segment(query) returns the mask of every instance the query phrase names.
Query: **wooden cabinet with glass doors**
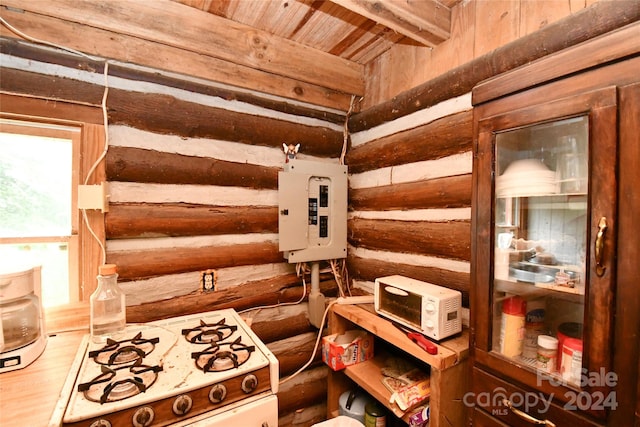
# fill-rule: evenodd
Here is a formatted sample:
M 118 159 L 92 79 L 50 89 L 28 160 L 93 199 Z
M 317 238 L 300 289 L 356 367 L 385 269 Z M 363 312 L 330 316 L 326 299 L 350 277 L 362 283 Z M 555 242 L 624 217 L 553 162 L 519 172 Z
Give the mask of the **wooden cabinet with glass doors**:
M 637 394 L 632 376 L 637 376 L 637 356 L 637 337 L 623 337 L 624 327 L 616 323 L 628 321 L 638 326 L 638 315 L 631 312 L 619 313 L 623 295 L 631 295 L 637 313 L 637 291 L 628 288 L 633 270 L 617 267 L 630 238 L 638 243 L 638 225 L 623 229 L 621 217 L 632 214 L 625 209 L 638 201 L 621 200 L 619 189 L 634 178 L 619 172 L 631 160 L 619 157 L 629 149 L 631 130 L 623 128 L 623 115 L 638 111 L 638 77 L 631 72 L 639 63 L 637 52 L 634 57 L 566 77 L 552 57 L 479 85 L 474 91 L 475 132 L 472 285 L 472 391 L 465 397 L 471 421 L 479 425 L 556 426 L 627 425 L 633 425 L 633 405 L 623 393 Z M 525 82 L 539 70 L 548 70 L 554 63 L 556 76 L 527 87 Z M 620 104 L 620 93 L 635 86 L 634 110 Z M 587 51 L 580 47 L 575 54 L 577 59 Z

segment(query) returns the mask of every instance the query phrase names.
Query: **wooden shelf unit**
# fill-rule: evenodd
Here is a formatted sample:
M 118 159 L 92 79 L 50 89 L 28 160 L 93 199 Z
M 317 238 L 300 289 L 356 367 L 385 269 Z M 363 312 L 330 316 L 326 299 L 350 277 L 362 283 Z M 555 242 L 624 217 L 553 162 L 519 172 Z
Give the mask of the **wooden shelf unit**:
M 329 333 L 334 334 L 358 328 L 365 329 L 385 342 L 431 367 L 431 394 L 429 400 L 431 415 L 430 427 L 454 425 L 463 425 L 466 411 L 462 399 L 468 388 L 467 360 L 469 347 L 469 336 L 466 327 L 460 335 L 437 343 L 438 353 L 433 355 L 427 353 L 410 340 L 389 321 L 375 313 L 372 304 L 362 305 L 336 305 L 331 306 L 329 320 Z M 355 383 L 361 387 L 398 417 L 407 422 L 413 411 L 401 411 L 396 405 L 389 403 L 391 394 L 381 382 L 382 375 L 380 369 L 384 364 L 384 356 L 375 347 L 374 352 L 376 356 L 371 360 L 352 366 L 340 371 L 330 371 L 328 378 L 328 390 L 327 403 L 328 417 L 334 417 L 338 415 L 340 395 L 347 390 L 352 389 Z

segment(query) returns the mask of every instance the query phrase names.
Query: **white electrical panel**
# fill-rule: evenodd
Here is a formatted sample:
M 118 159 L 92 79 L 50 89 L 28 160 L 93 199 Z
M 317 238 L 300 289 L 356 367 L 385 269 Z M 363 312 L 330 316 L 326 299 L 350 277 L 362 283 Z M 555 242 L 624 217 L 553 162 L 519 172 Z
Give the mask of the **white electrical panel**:
M 279 211 L 279 250 L 283 252 L 289 263 L 345 258 L 347 253 L 347 166 L 321 162 L 291 159 L 278 175 Z

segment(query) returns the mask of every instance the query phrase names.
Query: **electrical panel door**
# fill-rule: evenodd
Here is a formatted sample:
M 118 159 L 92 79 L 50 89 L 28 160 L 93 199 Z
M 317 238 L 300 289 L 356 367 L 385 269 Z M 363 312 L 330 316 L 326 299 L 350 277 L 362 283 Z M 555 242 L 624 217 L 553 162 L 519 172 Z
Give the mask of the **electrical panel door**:
M 290 263 L 346 258 L 347 200 L 347 166 L 328 163 L 292 159 L 279 174 L 279 248 Z

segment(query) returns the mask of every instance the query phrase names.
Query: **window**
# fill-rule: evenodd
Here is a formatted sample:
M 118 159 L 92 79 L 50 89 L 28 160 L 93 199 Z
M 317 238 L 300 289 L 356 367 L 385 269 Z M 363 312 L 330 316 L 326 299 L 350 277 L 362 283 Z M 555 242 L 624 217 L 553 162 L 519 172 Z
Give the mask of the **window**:
M 47 328 L 53 330 L 78 327 L 77 313 L 83 313 L 84 304 L 97 286 L 96 277 L 99 265 L 104 263 L 105 217 L 100 210 L 86 210 L 86 222 L 81 212 L 76 207 L 78 184 L 96 184 L 106 180 L 105 162 L 95 163 L 104 154 L 105 140 L 103 110 L 98 106 L 91 106 L 58 100 L 54 101 L 0 92 L 0 133 L 11 134 L 13 145 L 24 144 L 24 138 L 39 137 L 52 146 L 56 144 L 56 155 L 64 156 L 60 152 L 66 151 L 67 172 L 71 174 L 71 184 L 60 190 L 45 190 L 44 192 L 60 191 L 52 197 L 45 197 L 38 202 L 50 204 L 35 210 L 30 206 L 22 211 L 35 216 L 33 221 L 20 220 L 23 224 L 35 223 L 51 225 L 29 233 L 15 226 L 5 226 L 5 186 L 5 181 L 0 182 L 0 256 L 4 256 L 6 251 L 23 250 L 22 255 L 40 253 L 47 254 L 45 247 L 53 248 L 44 258 L 54 259 L 57 270 L 43 265 L 42 272 L 43 303 L 47 310 Z M 15 186 L 16 174 L 25 179 L 33 179 L 43 172 L 47 180 L 51 180 L 53 159 L 49 157 L 45 166 L 28 167 L 15 165 L 15 161 L 8 158 L 4 146 L 0 145 L 1 180 L 5 179 L 10 172 Z M 42 217 L 42 212 L 53 208 L 58 203 L 69 207 L 59 209 L 69 216 L 65 219 Z M 18 200 L 11 210 L 22 207 Z M 28 192 L 24 196 L 33 201 L 33 195 Z M 68 156 L 69 143 L 71 147 L 71 160 Z M 73 306 L 76 301 L 82 304 L 78 307 Z M 9 172 L 10 167 L 19 169 Z M 61 301 L 70 301 L 70 306 Z M 87 223 L 95 235 L 90 232 Z M 6 265 L 3 258 L 1 264 Z
M 78 223 L 79 217 L 76 207 L 76 189 L 78 185 L 78 157 L 81 131 L 80 127 L 0 118 L 0 229 L 0 257 L 5 265 L 42 265 L 42 302 L 47 307 L 78 301 L 81 295 L 78 284 Z

